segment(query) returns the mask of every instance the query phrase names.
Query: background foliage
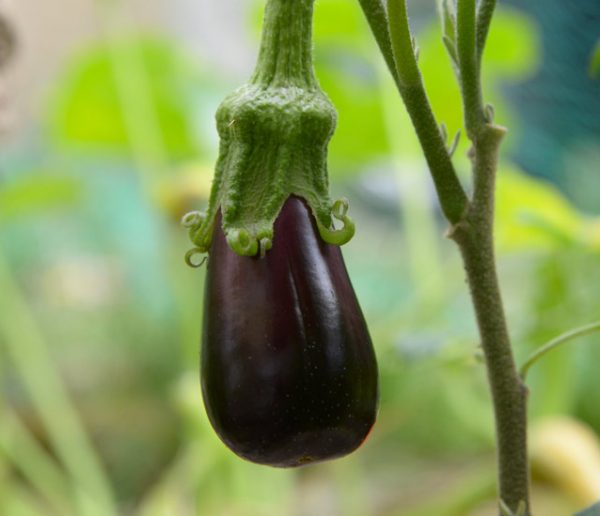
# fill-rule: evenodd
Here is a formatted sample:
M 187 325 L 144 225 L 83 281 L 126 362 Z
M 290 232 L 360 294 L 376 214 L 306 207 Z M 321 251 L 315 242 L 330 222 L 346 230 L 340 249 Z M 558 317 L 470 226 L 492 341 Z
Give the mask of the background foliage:
M 201 60 L 189 47 L 165 30 L 110 29 L 92 42 L 78 43 L 44 87 L 43 100 L 34 118 L 3 146 L 0 179 L 0 514 L 296 515 L 488 514 L 494 497 L 492 412 L 477 349 L 476 331 L 457 252 L 448 241 L 418 144 L 357 6 L 346 0 L 319 0 L 316 11 L 315 52 L 317 75 L 339 110 L 339 126 L 329 152 L 333 191 L 349 196 L 359 231 L 343 252 L 374 339 L 381 370 L 381 406 L 377 428 L 362 449 L 346 459 L 293 471 L 274 470 L 245 463 L 231 454 L 212 433 L 202 407 L 197 372 L 203 273 L 186 268 L 182 258 L 188 246 L 179 215 L 206 202 L 217 145 L 212 116 L 221 98 L 246 78 Z M 551 64 L 542 52 L 548 38 L 538 19 L 503 5 L 494 24 L 486 56 L 485 83 L 500 122 L 511 128 L 499 181 L 497 236 L 500 272 L 517 356 L 522 361 L 533 348 L 566 329 L 599 318 L 600 226 L 588 188 L 581 197 L 562 180 L 590 167 L 600 150 L 597 138 L 581 139 L 555 176 L 535 167 L 542 159 L 523 160 L 523 147 L 536 158 L 549 150 L 534 139 L 515 98 Z M 598 337 L 554 353 L 530 375 L 535 504 L 540 515 L 565 514 L 600 498 L 600 390 Z M 442 45 L 433 2 L 416 2 L 413 8 L 423 71 L 434 109 L 452 135 L 462 127 L 458 90 Z M 255 50 L 263 2 L 255 2 L 242 20 Z M 464 142 L 455 154 L 466 183 L 468 167 Z M 572 87 L 569 98 L 576 105 L 583 93 Z M 587 87 L 598 88 L 598 77 L 591 75 Z M 561 87 L 547 78 L 546 87 Z

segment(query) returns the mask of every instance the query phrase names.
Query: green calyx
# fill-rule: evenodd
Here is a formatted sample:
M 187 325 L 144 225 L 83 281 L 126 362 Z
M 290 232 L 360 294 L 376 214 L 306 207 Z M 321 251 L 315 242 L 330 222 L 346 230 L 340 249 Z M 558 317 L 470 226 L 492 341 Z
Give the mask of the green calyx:
M 195 255 L 208 252 L 218 211 L 222 212 L 222 226 L 229 246 L 239 255 L 248 256 L 264 255 L 272 246 L 274 222 L 288 197 L 295 195 L 304 198 L 314 214 L 321 237 L 327 243 L 341 245 L 349 241 L 354 233 L 354 225 L 347 215 L 348 203 L 345 199 L 332 202 L 328 194 L 327 147 L 335 128 L 337 115 L 333 105 L 320 88 L 314 74 L 312 62 L 312 30 L 313 0 L 267 0 L 262 41 L 256 69 L 250 81 L 225 99 L 217 111 L 216 120 L 221 143 L 208 209 L 205 213 L 193 212 L 183 217 L 183 225 L 188 228 L 190 238 L 195 246 L 185 257 L 189 265 L 200 266 L 192 260 Z M 333 219 L 343 222 L 340 229 L 334 228 Z

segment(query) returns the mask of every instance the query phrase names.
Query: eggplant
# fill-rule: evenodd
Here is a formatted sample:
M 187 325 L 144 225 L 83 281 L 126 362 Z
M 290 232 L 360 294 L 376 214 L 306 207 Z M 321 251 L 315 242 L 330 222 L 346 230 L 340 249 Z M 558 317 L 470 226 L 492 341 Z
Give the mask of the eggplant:
M 378 374 L 375 354 L 364 317 L 349 279 L 339 247 L 325 243 L 320 237 L 312 212 L 303 199 L 291 195 L 286 201 L 275 222 L 272 248 L 262 257 L 239 256 L 229 247 L 221 226 L 221 215 L 217 216 L 210 249 L 205 290 L 204 317 L 201 352 L 201 383 L 205 407 L 212 426 L 223 442 L 240 457 L 256 463 L 279 467 L 293 467 L 346 455 L 361 445 L 375 422 L 378 404 Z

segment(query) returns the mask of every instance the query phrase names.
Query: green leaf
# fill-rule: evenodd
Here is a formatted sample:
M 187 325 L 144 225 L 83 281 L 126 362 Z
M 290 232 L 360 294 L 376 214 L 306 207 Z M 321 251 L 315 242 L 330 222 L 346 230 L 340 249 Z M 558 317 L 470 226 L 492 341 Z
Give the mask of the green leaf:
M 315 7 L 314 37 L 315 41 L 315 62 L 316 72 L 321 85 L 334 104 L 338 112 L 338 124 L 329 149 L 330 171 L 332 176 L 347 175 L 360 170 L 360 165 L 387 153 L 389 149 L 385 127 L 385 121 L 378 72 L 374 62 L 374 45 L 360 9 L 346 0 L 321 0 Z
M 121 152 L 129 152 L 133 147 L 135 127 L 151 125 L 157 135 L 158 142 L 171 159 L 183 159 L 197 156 L 203 150 L 198 143 L 200 139 L 194 130 L 193 107 L 198 104 L 197 91 L 207 91 L 207 85 L 193 59 L 186 56 L 173 44 L 154 37 L 130 37 L 122 40 L 98 43 L 73 58 L 58 82 L 49 104 L 47 127 L 53 140 L 60 146 Z M 154 146 L 155 142 L 145 143 Z
M 443 36 L 443 41 L 449 56 L 451 58 L 452 62 L 458 71 L 459 67 L 457 52 L 456 50 L 455 43 L 446 36 Z
M 495 14 L 486 45 L 484 57 L 484 70 L 490 69 L 506 78 L 519 79 L 533 75 L 536 70 L 541 52 L 538 32 L 533 21 L 520 11 L 503 6 L 498 8 Z
M 581 511 L 576 513 L 574 516 L 600 516 L 600 501 L 598 501 L 598 502 L 591 506 Z
M 442 18 L 443 38 L 447 41 L 446 46 L 451 46 L 454 50 L 454 57 L 456 54 L 455 46 L 456 42 L 456 11 L 454 3 L 448 0 L 442 0 L 441 8 L 442 12 Z
M 366 60 L 362 60 L 356 55 L 352 55 L 341 48 L 333 49 L 329 53 L 321 52 L 316 66 L 319 82 L 334 104 L 338 113 L 338 124 L 329 148 L 330 171 L 332 176 L 360 171 L 360 165 L 387 153 L 389 149 L 382 101 L 379 84 L 374 76 L 376 72 Z
M 585 220 L 556 188 L 550 184 L 530 177 L 514 169 L 504 169 L 499 172 L 496 209 L 497 223 L 497 244 L 502 250 L 539 249 L 552 250 L 578 241 L 585 227 Z
M 77 180 L 64 177 L 45 177 L 40 172 L 30 174 L 25 178 L 15 182 L 0 185 L 0 223 L 16 217 L 55 208 L 63 208 L 78 201 L 81 197 L 81 185 Z
M 313 34 L 316 41 L 323 43 L 330 42 L 334 44 L 338 44 L 345 40 L 347 45 L 350 45 L 364 48 L 365 43 L 370 40 L 370 34 L 366 33 L 361 11 L 357 8 L 355 4 L 346 0 L 322 0 L 315 5 L 315 17 Z

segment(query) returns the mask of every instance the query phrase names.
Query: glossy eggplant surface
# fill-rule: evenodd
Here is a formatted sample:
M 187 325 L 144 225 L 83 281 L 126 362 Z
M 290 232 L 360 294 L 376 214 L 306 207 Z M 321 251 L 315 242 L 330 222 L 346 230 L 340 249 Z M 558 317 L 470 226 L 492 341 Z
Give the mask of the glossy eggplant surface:
M 291 467 L 342 456 L 356 449 L 364 441 L 375 421 L 378 401 L 378 376 L 375 355 L 366 324 L 348 276 L 339 247 L 326 244 L 319 237 L 312 214 L 304 201 L 296 197 L 289 197 L 275 222 L 273 246 L 264 257 L 242 257 L 228 247 L 218 216 L 210 250 L 206 283 L 201 358 L 201 381 L 204 401 L 210 421 L 223 442 L 239 456 L 257 463 L 283 467 Z

